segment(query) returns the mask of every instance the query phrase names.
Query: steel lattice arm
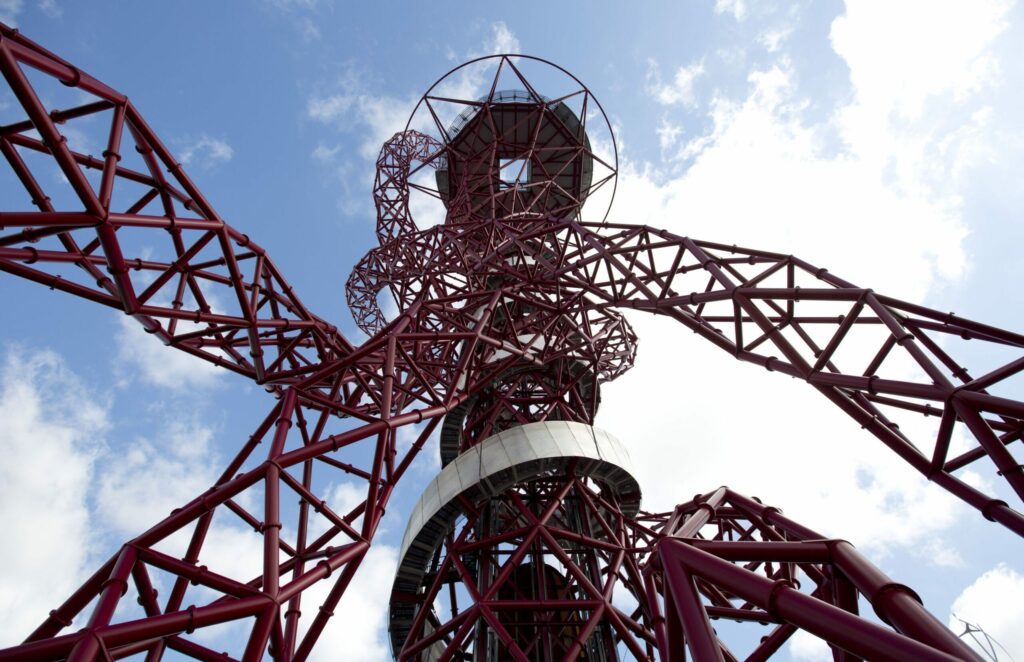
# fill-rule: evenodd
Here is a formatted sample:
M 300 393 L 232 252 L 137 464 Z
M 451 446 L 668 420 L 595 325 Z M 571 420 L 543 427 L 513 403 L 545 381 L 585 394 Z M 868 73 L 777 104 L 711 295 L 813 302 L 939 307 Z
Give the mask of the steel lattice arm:
M 1015 532 L 1024 536 L 1024 516 L 1001 500 L 985 495 L 953 474 L 987 456 L 1018 497 L 1024 500 L 1024 471 L 1008 447 L 1024 434 L 1024 401 L 991 393 L 1024 369 L 1024 336 L 863 289 L 793 256 L 693 240 L 649 227 L 624 225 L 592 226 L 574 225 L 565 236 L 567 249 L 559 270 L 564 279 L 612 304 L 670 316 L 735 357 L 808 382 L 929 479 Z M 943 341 L 951 336 L 1012 349 L 1019 357 L 975 376 L 953 357 Z M 885 411 L 909 411 L 941 418 L 935 440 L 909 438 Z M 951 438 L 959 422 L 978 444 L 950 458 Z M 849 345 L 868 350 L 863 364 L 841 359 L 841 349 Z
M 710 618 L 725 618 L 737 621 L 757 621 L 772 628 L 746 659 L 767 660 L 800 628 L 828 642 L 838 660 L 980 660 L 976 653 L 925 609 L 912 589 L 892 581 L 844 540 L 830 540 L 783 515 L 780 510 L 723 487 L 676 507 L 671 514 L 655 515 L 657 538 L 650 543 L 654 551 L 644 568 L 648 616 L 653 621 L 661 659 L 684 659 L 686 647 L 696 660 L 718 662 L 736 659 L 727 644 L 728 634 L 716 632 Z M 893 631 L 858 616 L 861 596 Z
M 985 494 L 953 474 L 987 457 L 1015 493 L 1024 500 L 1024 470 L 1010 447 L 1024 435 L 1024 405 L 1011 391 L 1003 395 L 992 393 L 1024 369 L 1024 335 L 901 301 L 858 287 L 796 257 L 691 239 L 645 226 L 550 221 L 468 227 L 445 226 L 419 232 L 370 252 L 349 281 L 350 300 L 374 309 L 376 291 L 387 286 L 410 302 L 422 293 L 450 287 L 463 287 L 499 269 L 510 275 L 521 274 L 535 286 L 559 287 L 579 292 L 593 309 L 630 308 L 669 316 L 736 358 L 808 382 L 926 477 L 1020 535 L 1024 535 L 1024 515 L 1003 501 Z M 1018 357 L 976 376 L 956 360 L 945 340 L 967 339 L 1015 352 Z M 894 410 L 940 418 L 935 439 L 910 438 L 891 417 Z M 950 457 L 950 445 L 958 422 L 977 443 L 974 447 Z M 482 244 L 496 247 L 490 255 L 473 249 Z
M 128 99 L 4 25 L 0 27 L 0 70 L 27 115 L 26 120 L 0 127 L 0 149 L 37 211 L 0 213 L 0 270 L 118 309 L 134 317 L 165 344 L 266 384 L 287 384 L 353 349 L 337 330 L 307 310 L 265 252 L 246 235 L 224 223 Z M 110 122 L 101 158 L 73 150 L 57 125 L 84 118 Z M 46 107 L 25 73 L 30 67 L 95 99 L 63 111 Z M 48 155 L 64 176 L 59 191 L 51 189 L 24 157 L 27 152 Z
M 557 335 L 530 334 L 530 327 L 552 329 L 550 319 L 497 314 L 513 304 L 517 294 L 500 290 L 478 295 L 480 302 L 468 311 L 451 309 L 444 301 L 419 304 L 376 337 L 344 359 L 325 366 L 305 382 L 291 386 L 210 489 L 128 543 L 45 621 L 22 646 L 0 652 L 0 659 L 94 659 L 105 652 L 119 656 L 144 651 L 157 656 L 167 647 L 204 659 L 217 654 L 185 636 L 195 628 L 256 617 L 243 659 L 258 660 L 269 641 L 275 651 L 294 651 L 292 659 L 306 659 L 369 546 L 394 488 L 443 416 L 517 364 L 546 365 L 563 359 L 555 348 L 534 353 L 533 346 L 558 348 Z M 262 538 L 263 570 L 258 578 L 229 577 L 203 565 L 208 532 L 215 517 L 239 520 Z M 348 513 L 333 512 L 318 489 L 326 475 L 341 473 L 366 490 L 366 498 Z M 312 584 L 335 576 L 333 588 L 303 638 L 297 637 L 302 592 Z M 126 592 L 137 594 L 147 618 L 116 622 L 115 609 Z M 191 533 L 187 553 L 180 559 L 160 550 L 160 545 L 179 532 Z M 220 597 L 186 608 L 182 607 L 190 584 L 205 587 Z M 161 604 L 152 589 L 154 571 L 173 578 L 173 590 Z M 395 439 L 399 428 L 426 422 L 409 448 L 402 450 Z M 63 635 L 59 633 L 95 599 L 85 631 Z M 263 493 L 259 510 L 251 512 L 238 499 L 245 492 Z M 344 384 L 352 385 L 350 401 L 331 403 Z M 295 512 L 284 511 L 285 495 L 300 499 Z M 341 426 L 339 413 L 362 422 L 354 427 Z M 578 361 L 588 358 L 574 349 L 567 355 Z M 524 325 L 509 332 L 505 325 L 518 320 Z M 521 348 L 504 339 L 523 338 Z M 319 384 L 334 384 L 333 389 L 320 390 Z M 256 451 L 266 441 L 266 455 Z M 459 330 L 438 334 L 438 328 Z

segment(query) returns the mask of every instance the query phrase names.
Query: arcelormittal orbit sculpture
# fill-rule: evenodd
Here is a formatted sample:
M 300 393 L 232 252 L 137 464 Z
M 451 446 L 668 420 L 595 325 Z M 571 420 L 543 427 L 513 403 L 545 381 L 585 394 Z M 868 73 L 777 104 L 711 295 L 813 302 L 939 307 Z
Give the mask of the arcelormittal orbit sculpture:
M 432 435 L 439 434 L 442 468 L 411 512 L 390 597 L 390 638 L 396 658 L 469 660 L 766 659 L 800 629 L 829 641 L 836 660 L 976 660 L 972 651 L 923 608 L 914 591 L 889 579 L 842 540 L 829 539 L 730 488 L 713 489 L 665 513 L 646 513 L 625 445 L 593 425 L 602 385 L 631 368 L 637 339 L 618 310 L 628 308 L 666 315 L 737 359 L 807 382 L 920 472 L 991 519 L 1024 536 L 1024 515 L 958 477 L 968 466 L 1024 497 L 1020 452 L 1024 404 L 1005 394 L 1006 383 L 1024 368 L 1024 336 L 861 289 L 796 257 L 691 239 L 648 227 L 582 219 L 613 193 L 617 163 L 611 131 L 600 105 L 581 83 L 557 66 L 527 56 L 493 56 L 458 67 L 427 91 L 406 128 L 383 145 L 374 186 L 379 245 L 357 265 L 347 284 L 348 303 L 369 340 L 357 347 L 305 307 L 261 246 L 222 220 L 127 98 L 4 25 L 0 34 L 0 69 L 24 116 L 0 127 L 0 148 L 25 197 L 4 199 L 0 223 L 0 270 L 124 312 L 169 347 L 251 378 L 278 398 L 213 486 L 125 544 L 17 646 L 0 652 L 0 660 L 161 659 L 170 653 L 205 660 L 307 660 L 369 548 L 395 486 Z M 249 573 L 211 563 L 209 542 L 218 525 L 232 520 L 253 528 L 263 563 Z M 1010 357 L 973 373 L 954 357 L 961 338 Z M 201 633 L 236 621 L 247 628 L 237 651 L 215 652 Z M 336 509 L 324 496 L 338 478 L 360 486 L 364 496 L 355 507 Z M 910 438 L 895 421 L 908 414 L 936 417 L 935 438 Z M 444 211 L 444 222 L 421 230 L 411 216 L 428 201 Z M 89 154 L 74 127 L 103 128 L 102 153 Z M 952 439 L 969 439 L 965 451 L 950 454 Z M 858 614 L 866 601 L 881 620 Z M 63 107 L 58 82 L 73 89 Z M 316 651 L 341 660 L 345 651 Z M 56 166 L 63 178 L 40 175 Z

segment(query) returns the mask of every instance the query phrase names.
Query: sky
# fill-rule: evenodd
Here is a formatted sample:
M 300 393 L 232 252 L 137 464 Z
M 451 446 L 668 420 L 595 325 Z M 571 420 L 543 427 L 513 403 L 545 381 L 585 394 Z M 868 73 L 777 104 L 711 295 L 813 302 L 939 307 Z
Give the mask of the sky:
M 551 59 L 578 76 L 600 100 L 615 130 L 620 164 L 618 190 L 609 220 L 649 224 L 697 238 L 795 254 L 861 286 L 1003 327 L 1024 329 L 1023 190 L 1017 180 L 1024 162 L 1024 9 L 998 0 L 780 3 L 737 0 L 589 4 L 518 2 L 512 8 L 474 3 L 346 4 L 329 0 L 145 3 L 0 0 L 0 19 L 129 96 L 224 218 L 265 247 L 310 309 L 362 342 L 345 306 L 343 287 L 352 266 L 374 245 L 373 164 L 382 142 L 404 125 L 417 99 L 436 79 L 461 62 L 488 53 L 517 52 Z M 10 277 L 0 277 L 0 454 L 0 518 L 11 543 L 0 548 L 0 644 L 15 644 L 124 541 L 206 488 L 273 402 L 255 385 L 165 349 L 121 315 Z M 928 484 L 807 386 L 737 362 L 666 320 L 629 315 L 641 342 L 635 369 L 605 387 L 597 424 L 629 446 L 648 509 L 666 508 L 723 484 L 766 500 L 810 527 L 849 540 L 897 581 L 913 586 L 936 616 L 962 630 L 954 615 L 981 626 L 1005 647 L 1005 659 L 1024 660 L 1024 543 Z M 425 455 L 398 490 L 371 551 L 321 643 L 321 659 L 387 660 L 386 603 L 407 512 L 438 468 L 437 459 Z M 222 564 L 259 562 L 237 530 L 225 529 L 210 549 Z M 828 659 L 820 641 L 798 635 L 782 654 L 794 660 Z M 211 634 L 210 645 L 232 646 L 240 634 L 229 629 Z M 331 503 L 355 499 L 349 483 L 332 486 Z M 0 123 L 13 99 L 0 96 Z

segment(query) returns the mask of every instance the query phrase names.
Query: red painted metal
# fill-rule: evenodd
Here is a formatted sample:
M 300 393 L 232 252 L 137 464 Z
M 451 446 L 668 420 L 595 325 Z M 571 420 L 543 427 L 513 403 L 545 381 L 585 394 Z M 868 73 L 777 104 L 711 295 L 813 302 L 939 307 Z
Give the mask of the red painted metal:
M 783 516 L 780 511 L 723 487 L 676 507 L 673 512 L 628 516 L 613 496 L 569 471 L 565 476 L 526 483 L 485 504 L 466 507 L 464 523 L 452 530 L 433 560 L 421 591 L 391 598 L 417 605 L 417 616 L 398 649 L 397 659 L 419 659 L 431 651 L 456 659 L 484 650 L 501 652 L 483 659 L 608 659 L 600 656 L 670 660 L 685 659 L 687 652 L 698 660 L 765 660 L 802 629 L 827 641 L 838 660 L 976 660 L 981 659 L 924 608 L 913 590 L 891 581 L 845 541 L 828 539 Z M 862 596 L 889 628 L 860 616 L 858 598 Z M 713 624 L 727 621 L 745 625 L 728 629 Z M 752 649 L 741 652 L 737 646 L 756 642 Z M 583 531 L 572 531 L 574 521 Z
M 604 501 L 585 481 L 570 472 L 565 476 L 533 481 L 490 502 L 466 509 L 464 525 L 449 533 L 441 554 L 436 556 L 426 578 L 430 580 L 424 591 L 394 598 L 417 604 L 417 615 L 402 644 L 396 647 L 397 659 L 414 659 L 433 646 L 450 656 L 501 647 L 501 654 L 494 659 L 590 659 L 596 649 L 614 650 L 613 638 L 629 642 L 633 651 L 645 657 L 632 628 L 638 626 L 612 604 L 612 593 L 620 572 L 629 572 L 634 580 L 642 579 L 636 559 L 624 553 L 624 538 L 630 534 L 617 503 Z M 581 533 L 565 528 L 580 517 L 588 528 L 592 520 L 601 531 Z M 432 609 L 440 595 L 447 595 L 445 614 Z M 498 634 L 486 643 L 486 624 Z M 466 603 L 459 611 L 459 595 Z M 614 634 L 610 628 L 622 629 L 621 635 Z
M 601 384 L 630 369 L 637 339 L 617 308 L 632 308 L 669 316 L 735 357 L 808 382 L 916 469 L 990 518 L 1024 536 L 1024 515 L 954 475 L 989 460 L 1018 496 L 1024 498 L 1024 474 L 1013 454 L 1024 431 L 1024 403 L 993 391 L 1024 369 L 1023 357 L 973 376 L 954 359 L 943 338 L 958 337 L 1020 353 L 1024 336 L 863 290 L 795 257 L 694 240 L 649 227 L 581 221 L 584 202 L 615 183 L 614 141 L 609 156 L 591 144 L 593 118 L 605 116 L 587 88 L 558 67 L 569 87 L 550 100 L 536 91 L 524 71 L 545 62 L 524 56 L 487 58 L 464 65 L 490 67 L 489 89 L 474 99 L 454 99 L 448 75 L 424 96 L 408 128 L 384 144 L 374 187 L 380 246 L 358 263 L 345 289 L 356 321 L 372 337 L 358 347 L 306 309 L 263 248 L 223 221 L 127 98 L 4 25 L 0 29 L 0 70 L 26 117 L 0 128 L 0 148 L 34 210 L 0 212 L 0 270 L 125 312 L 170 347 L 248 377 L 280 397 L 211 488 L 126 544 L 17 647 L 0 652 L 0 659 L 92 659 L 141 653 L 156 661 L 169 649 L 199 659 L 228 659 L 189 636 L 195 629 L 238 620 L 253 624 L 241 659 L 306 660 L 369 547 L 397 482 L 438 427 L 452 431 L 452 454 L 510 426 L 540 420 L 593 421 Z M 489 627 L 509 650 L 544 651 L 543 656 L 586 654 L 594 637 L 637 657 L 677 659 L 684 641 L 697 656 L 726 657 L 706 618 L 746 610 L 780 626 L 765 640 L 776 648 L 794 628 L 805 628 L 858 655 L 900 650 L 935 656 L 964 654 L 902 589 L 892 590 L 853 552 L 726 492 L 666 517 L 627 518 L 597 488 L 570 474 L 511 489 L 500 499 L 519 514 L 524 528 L 500 532 L 520 541 L 512 556 L 522 558 L 539 545 L 567 570 L 556 578 L 538 561 L 531 566 L 551 595 L 522 595 L 507 561 L 499 581 L 474 595 L 472 606 L 426 634 L 422 619 L 405 645 L 466 650 Z M 257 577 L 226 576 L 202 564 L 214 516 L 250 525 L 262 542 L 262 567 Z M 698 539 L 700 516 L 725 531 L 741 531 L 727 510 L 709 508 L 725 498 L 768 545 L 799 542 L 799 547 L 711 547 Z M 902 432 L 886 411 L 939 416 L 940 424 L 931 452 Z M 327 475 L 361 484 L 367 497 L 348 512 L 334 512 L 322 497 Z M 107 123 L 101 158 L 76 149 L 65 126 L 84 119 Z M 444 224 L 419 230 L 410 215 L 412 193 L 431 195 L 448 209 Z M 851 619 L 853 591 L 865 592 L 900 634 Z M 61 82 L 89 99 L 65 110 L 47 107 L 37 81 Z M 574 513 L 596 513 L 599 534 L 576 531 L 553 520 L 571 494 Z M 876 347 L 865 366 L 840 363 L 838 348 L 865 334 Z M 480 551 L 503 541 L 468 526 L 449 535 L 449 551 L 471 543 Z M 819 580 L 809 597 L 772 583 L 797 567 Z M 321 581 L 333 582 L 326 601 L 302 619 L 302 592 Z M 616 608 L 611 591 L 618 581 L 640 604 L 632 614 Z M 978 445 L 950 458 L 950 440 L 959 427 Z M 469 592 L 474 585 L 457 555 L 444 557 Z M 117 608 L 134 594 L 145 615 L 124 619 Z M 190 542 L 180 556 L 162 551 L 169 540 L 183 535 Z M 380 295 L 392 295 L 399 312 L 390 323 L 382 311 Z M 39 177 L 39 159 L 64 175 L 60 183 Z M 418 425 L 412 445 L 397 444 L 397 432 Z M 915 370 L 886 372 L 898 354 Z M 157 573 L 171 587 L 166 597 L 153 590 Z M 754 554 L 747 569 L 733 565 L 735 555 Z M 844 627 L 863 634 L 857 643 L 843 637 Z M 747 577 L 770 566 L 769 579 Z M 448 118 L 445 103 L 462 111 Z
M 857 552 L 847 541 L 828 539 L 783 516 L 779 510 L 722 487 L 662 515 L 663 525 L 653 527 L 659 536 L 650 548 L 650 560 L 643 569 L 647 576 L 646 607 L 658 616 L 660 658 L 681 659 L 683 652 L 678 647 L 683 639 L 696 660 L 739 659 L 712 625 L 712 620 L 725 619 L 758 624 L 769 630 L 745 659 L 762 661 L 774 653 L 799 628 L 828 641 L 837 660 L 928 660 L 981 659 L 963 642 L 924 609 L 919 598 L 910 588 L 893 582 Z M 858 595 L 868 602 L 891 630 L 858 616 Z

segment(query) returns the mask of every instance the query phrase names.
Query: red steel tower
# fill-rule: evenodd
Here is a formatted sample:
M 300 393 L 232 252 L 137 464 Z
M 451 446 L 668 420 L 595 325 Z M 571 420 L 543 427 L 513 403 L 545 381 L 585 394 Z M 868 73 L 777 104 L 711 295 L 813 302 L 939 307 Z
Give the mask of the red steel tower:
M 650 227 L 606 222 L 618 168 L 613 136 L 603 111 L 586 86 L 556 65 L 528 56 L 485 57 L 452 70 L 425 93 L 406 127 L 382 146 L 374 187 L 379 245 L 358 263 L 346 286 L 350 309 L 369 339 L 357 347 L 305 307 L 262 247 L 222 220 L 127 98 L 4 25 L 0 30 L 0 69 L 25 118 L 0 127 L 0 149 L 30 204 L 6 200 L 0 218 L 0 270 L 125 312 L 168 346 L 250 378 L 279 397 L 212 487 L 124 545 L 18 646 L 0 652 L 0 660 L 162 659 L 169 651 L 202 660 L 306 660 L 366 554 L 396 485 L 431 436 L 439 434 L 442 468 L 411 511 L 390 596 L 389 631 L 394 654 L 400 660 L 767 659 L 799 629 L 827 640 L 837 660 L 977 659 L 970 649 L 925 610 L 915 593 L 885 576 L 845 541 L 826 538 L 754 499 L 722 486 L 661 514 L 644 511 L 626 445 L 593 425 L 602 385 L 630 369 L 638 342 L 620 308 L 664 314 L 738 359 L 805 381 L 920 472 L 991 519 L 1024 536 L 1024 514 L 957 477 L 966 468 L 985 468 L 1024 499 L 1020 454 L 1024 404 L 1005 393 L 1005 383 L 1024 369 L 1023 336 L 862 289 L 792 256 L 701 241 Z M 210 533 L 225 518 L 249 525 L 262 544 L 262 565 L 255 577 L 207 564 Z M 974 374 L 955 360 L 954 339 L 970 340 L 1013 356 Z M 247 624 L 247 640 L 237 651 L 215 652 L 195 633 L 238 620 Z M 366 498 L 346 512 L 333 510 L 323 494 L 330 475 L 360 483 Z M 84 120 L 105 127 L 101 155 L 83 152 L 68 127 Z M 896 423 L 900 415 L 936 416 L 934 439 L 911 439 Z M 75 90 L 74 104 L 58 109 L 39 89 L 56 81 Z M 411 216 L 426 201 L 443 211 L 443 222 L 420 229 Z M 324 583 L 330 587 L 322 601 L 310 605 L 302 597 Z M 950 455 L 954 434 L 974 440 L 964 452 Z M 39 168 L 57 166 L 64 178 L 40 178 Z M 872 605 L 878 620 L 859 614 L 863 603 Z M 870 347 L 862 364 L 849 348 Z M 398 442 L 402 430 L 413 431 L 411 444 Z

